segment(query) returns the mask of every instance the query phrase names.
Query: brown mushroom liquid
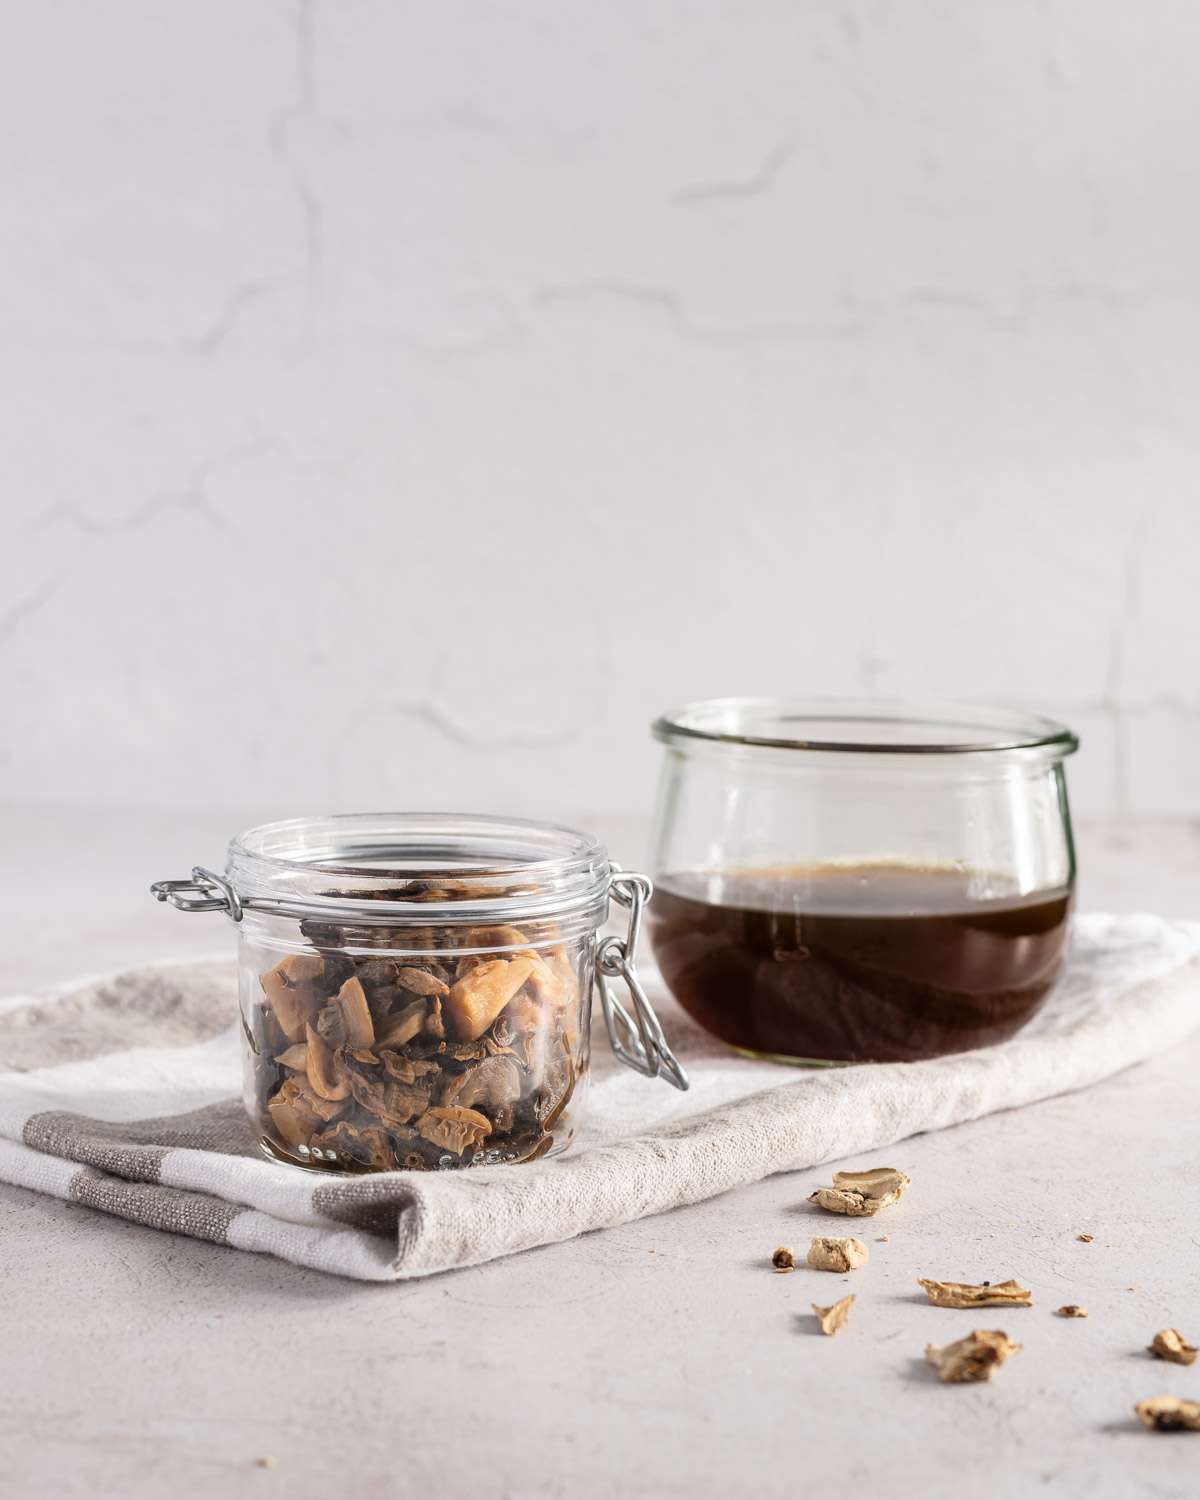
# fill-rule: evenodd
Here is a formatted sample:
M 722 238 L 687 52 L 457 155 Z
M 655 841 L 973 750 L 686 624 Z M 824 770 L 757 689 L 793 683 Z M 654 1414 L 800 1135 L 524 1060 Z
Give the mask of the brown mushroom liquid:
M 1069 889 L 979 900 L 970 893 L 985 882 L 968 870 L 880 863 L 667 875 L 659 878 L 647 917 L 655 956 L 668 985 L 684 1009 L 706 1030 L 735 1048 L 797 1060 L 846 1062 L 914 1060 L 996 1043 L 1014 1034 L 1037 1010 L 1061 969 L 1071 900 Z

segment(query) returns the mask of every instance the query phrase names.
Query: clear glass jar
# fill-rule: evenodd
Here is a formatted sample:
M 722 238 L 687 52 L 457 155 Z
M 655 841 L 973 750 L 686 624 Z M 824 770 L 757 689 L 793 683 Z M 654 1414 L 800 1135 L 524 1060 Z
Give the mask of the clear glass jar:
M 617 872 L 596 839 L 550 825 L 467 816 L 397 814 L 300 819 L 257 827 L 232 840 L 223 877 L 197 867 L 190 881 L 159 882 L 153 893 L 185 910 L 225 910 L 238 925 L 245 1106 L 268 1156 L 322 1171 L 422 1170 L 528 1160 L 565 1150 L 577 1132 L 587 1083 L 592 984 L 599 977 L 614 1048 L 631 1066 L 687 1087 L 636 981 L 630 949 L 620 938 L 597 939 L 612 897 L 630 907 L 633 936 L 650 882 Z M 606 987 L 620 974 L 634 986 L 632 1016 Z
M 726 699 L 696 704 L 658 719 L 653 731 L 665 747 L 652 856 L 657 893 L 647 918 L 653 949 L 666 983 L 685 1010 L 709 1032 L 742 1052 L 805 1063 L 913 1060 L 995 1043 L 1012 1035 L 1036 1013 L 1061 969 L 1076 869 L 1063 762 L 1078 746 L 1074 734 L 1055 722 L 1002 709 L 820 700 Z

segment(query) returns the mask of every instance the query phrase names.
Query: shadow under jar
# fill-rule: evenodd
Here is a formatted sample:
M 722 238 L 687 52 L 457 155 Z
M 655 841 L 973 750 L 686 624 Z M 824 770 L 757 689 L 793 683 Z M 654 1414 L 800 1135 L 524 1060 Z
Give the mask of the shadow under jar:
M 634 1069 L 688 1086 L 637 983 L 625 941 L 597 936 L 612 899 L 630 907 L 633 936 L 650 882 L 616 870 L 597 840 L 554 825 L 457 815 L 386 814 L 291 820 L 255 828 L 232 840 L 224 876 L 197 867 L 190 881 L 159 882 L 153 894 L 187 911 L 223 910 L 237 923 L 245 1105 L 267 1155 L 284 1162 L 332 1172 L 423 1170 L 531 1160 L 565 1150 L 577 1132 L 588 1074 L 592 985 L 598 978 L 614 1049 Z M 631 980 L 633 1018 L 611 990 L 614 974 Z
M 693 705 L 657 720 L 653 731 L 665 747 L 653 849 L 656 894 L 647 919 L 653 950 L 666 983 L 684 1009 L 711 1034 L 742 1052 L 810 1065 L 922 1059 L 996 1043 L 1013 1035 L 1037 1012 L 1062 969 L 1076 868 L 1063 762 L 1078 746 L 1074 734 L 1055 722 L 1005 709 L 822 700 L 722 699 Z

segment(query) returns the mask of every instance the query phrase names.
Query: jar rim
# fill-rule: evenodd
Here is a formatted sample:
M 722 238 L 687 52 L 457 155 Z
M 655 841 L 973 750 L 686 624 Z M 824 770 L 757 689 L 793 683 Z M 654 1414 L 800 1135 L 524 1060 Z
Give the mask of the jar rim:
M 762 697 L 729 697 L 697 701 L 660 716 L 652 725 L 652 734 L 665 744 L 699 741 L 753 748 L 848 754 L 907 756 L 1037 753 L 1058 760 L 1076 751 L 1079 741 L 1073 732 L 1059 721 L 1020 709 L 978 704 L 877 699 Z
M 604 845 L 593 836 L 558 824 L 473 814 L 384 812 L 300 817 L 258 825 L 234 837 L 229 846 L 225 873 L 243 903 L 285 914 L 318 916 L 329 920 L 404 925 L 458 925 L 561 916 L 584 911 L 605 897 L 611 869 Z M 438 901 L 426 891 L 414 900 L 413 882 L 429 887 L 453 885 L 455 899 Z

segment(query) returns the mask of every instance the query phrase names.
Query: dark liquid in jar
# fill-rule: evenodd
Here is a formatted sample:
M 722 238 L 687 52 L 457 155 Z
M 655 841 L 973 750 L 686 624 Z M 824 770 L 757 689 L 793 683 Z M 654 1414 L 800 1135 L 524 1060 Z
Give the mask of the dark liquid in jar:
M 1071 898 L 1069 889 L 1019 896 L 972 896 L 989 882 L 968 870 L 880 863 L 660 876 L 647 916 L 653 949 L 666 983 L 685 1010 L 710 1033 L 736 1048 L 801 1060 L 849 1062 L 915 1060 L 992 1044 L 1010 1037 L 1034 1015 L 1060 971 L 1066 939 Z

